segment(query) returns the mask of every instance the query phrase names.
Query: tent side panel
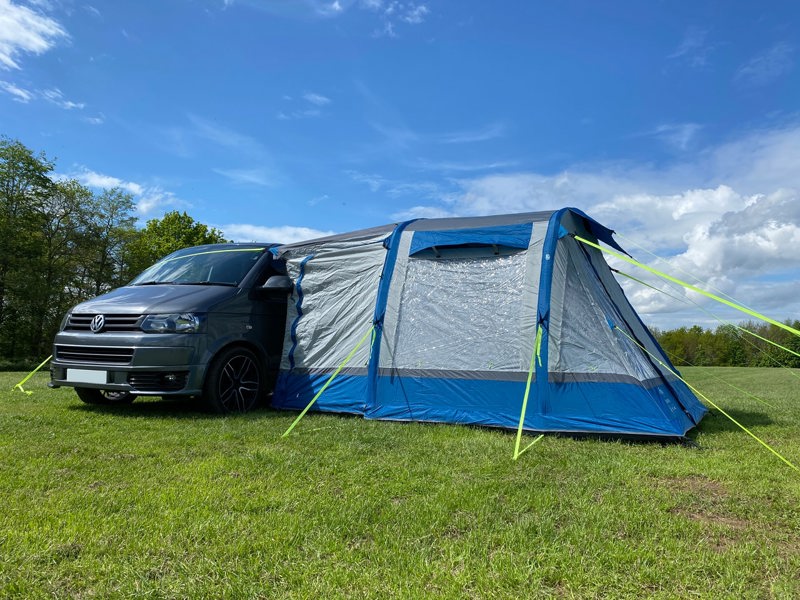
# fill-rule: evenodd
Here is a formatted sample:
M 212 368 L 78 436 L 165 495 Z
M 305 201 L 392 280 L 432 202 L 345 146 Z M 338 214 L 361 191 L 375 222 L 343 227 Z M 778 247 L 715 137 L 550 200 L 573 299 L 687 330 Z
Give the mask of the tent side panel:
M 381 232 L 377 237 L 349 242 L 345 240 L 316 245 L 313 249 L 296 248 L 287 254 L 287 270 L 296 286 L 288 301 L 285 341 L 280 371 L 272 404 L 278 408 L 308 404 L 330 375 L 349 355 L 372 326 L 377 291 L 386 253 L 383 243 L 387 235 Z M 368 339 L 358 349 L 347 365 L 347 369 L 361 369 L 364 374 L 357 376 L 338 375 L 315 405 L 315 409 L 363 413 L 366 397 L 366 370 L 370 354 L 370 344 Z
M 684 409 L 689 412 L 697 424 L 708 411 L 686 385 L 673 372 L 678 373 L 670 359 L 656 341 L 628 300 L 623 290 L 609 269 L 601 253 L 597 249 L 586 248 L 589 254 L 604 287 L 617 307 L 626 324 L 636 338 L 653 355 L 660 358 L 670 368 L 668 369 L 656 362 L 654 366 L 670 384 Z
M 550 302 L 546 313 L 549 318 L 547 342 L 547 388 L 541 395 L 539 407 L 544 419 L 566 420 L 568 429 L 574 429 L 569 423 L 577 417 L 590 418 L 595 414 L 602 430 L 605 418 L 600 415 L 612 410 L 617 417 L 612 421 L 618 429 L 625 429 L 620 423 L 628 421 L 633 429 L 642 428 L 636 424 L 643 420 L 650 425 L 638 433 L 645 435 L 681 435 L 698 421 L 705 411 L 688 389 L 673 376 L 667 377 L 654 361 L 632 341 L 616 330 L 616 325 L 628 331 L 628 323 L 633 323 L 634 336 L 657 356 L 661 352 L 622 293 L 600 252 L 596 256 L 566 234 L 571 230 L 587 236 L 583 222 L 571 213 L 564 213 L 553 258 Z M 647 393 L 632 392 L 622 396 L 628 399 L 622 406 L 600 386 L 596 392 L 581 398 L 586 380 L 601 381 L 628 378 Z M 687 403 L 696 410 L 684 412 Z M 659 386 L 648 385 L 647 381 L 658 381 Z M 645 402 L 633 402 L 634 397 Z

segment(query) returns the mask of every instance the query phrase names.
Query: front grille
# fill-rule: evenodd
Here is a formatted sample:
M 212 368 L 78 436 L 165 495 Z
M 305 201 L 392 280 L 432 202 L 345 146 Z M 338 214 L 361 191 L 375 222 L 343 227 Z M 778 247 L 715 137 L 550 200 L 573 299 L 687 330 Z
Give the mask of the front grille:
M 131 348 L 117 347 L 82 346 L 66 345 L 55 345 L 55 355 L 58 360 L 80 363 L 103 364 L 126 364 L 130 363 L 133 357 L 134 350 Z
M 179 391 L 185 387 L 188 377 L 188 371 L 182 371 L 178 372 L 163 372 L 129 373 L 128 382 L 134 391 Z
M 103 314 L 105 322 L 102 332 L 115 332 L 140 331 L 139 325 L 142 315 L 130 314 Z M 90 331 L 90 323 L 97 313 L 92 313 L 88 314 L 71 314 L 65 327 L 65 330 L 72 331 Z

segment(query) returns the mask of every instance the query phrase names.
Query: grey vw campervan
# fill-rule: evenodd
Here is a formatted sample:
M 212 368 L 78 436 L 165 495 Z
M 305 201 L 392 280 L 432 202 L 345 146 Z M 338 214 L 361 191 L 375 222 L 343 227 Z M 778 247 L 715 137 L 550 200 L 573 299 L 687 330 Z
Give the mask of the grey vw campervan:
M 279 364 L 284 332 L 287 293 L 291 288 L 283 263 L 274 257 L 268 244 L 216 244 L 184 249 L 169 255 L 142 273 L 129 284 L 76 306 L 66 315 L 55 338 L 51 374 L 51 387 L 72 386 L 82 401 L 92 404 L 128 403 L 138 396 L 197 396 L 217 412 L 248 411 L 271 390 Z

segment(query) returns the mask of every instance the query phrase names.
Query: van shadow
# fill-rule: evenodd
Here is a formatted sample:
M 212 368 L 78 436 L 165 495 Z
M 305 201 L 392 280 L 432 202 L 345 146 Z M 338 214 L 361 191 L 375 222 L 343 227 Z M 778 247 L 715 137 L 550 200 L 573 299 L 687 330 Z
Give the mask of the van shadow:
M 87 413 L 114 415 L 120 417 L 169 419 L 178 420 L 210 420 L 224 418 L 239 417 L 251 419 L 273 418 L 286 417 L 285 411 L 279 411 L 269 407 L 268 401 L 260 404 L 254 409 L 246 413 L 238 413 L 220 414 L 205 408 L 197 398 L 171 398 L 167 399 L 157 399 L 137 400 L 130 404 L 92 405 L 79 402 L 68 406 L 68 410 Z

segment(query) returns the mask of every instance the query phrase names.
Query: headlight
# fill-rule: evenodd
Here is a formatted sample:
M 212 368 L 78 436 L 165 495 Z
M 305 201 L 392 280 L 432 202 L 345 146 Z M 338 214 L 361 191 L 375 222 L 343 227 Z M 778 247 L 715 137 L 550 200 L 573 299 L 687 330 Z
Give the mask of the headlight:
M 203 321 L 202 315 L 191 313 L 183 313 L 181 314 L 164 314 L 148 315 L 143 321 L 140 328 L 147 333 L 196 333 L 200 331 Z
M 67 312 L 62 319 L 62 320 L 59 327 L 59 331 L 64 331 L 69 321 L 70 315 L 71 317 L 71 312 Z

